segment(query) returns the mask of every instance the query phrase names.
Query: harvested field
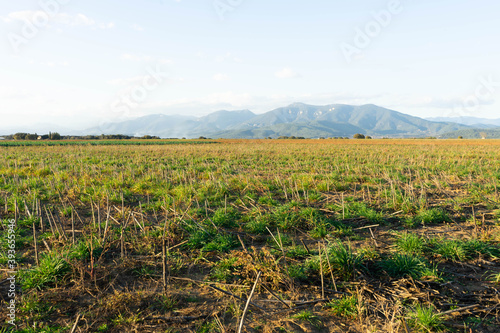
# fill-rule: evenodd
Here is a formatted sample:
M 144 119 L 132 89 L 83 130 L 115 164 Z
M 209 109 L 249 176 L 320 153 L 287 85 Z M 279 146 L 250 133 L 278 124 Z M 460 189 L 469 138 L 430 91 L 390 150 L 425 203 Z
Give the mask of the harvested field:
M 500 140 L 216 140 L 191 142 L 180 140 L 184 144 L 114 145 L 67 144 L 54 146 L 0 146 L 0 173 L 1 261 L 0 292 L 2 300 L 1 323 L 8 322 L 10 260 L 16 260 L 16 330 L 6 323 L 2 332 L 239 332 L 348 332 L 500 332 Z M 15 220 L 15 257 L 9 257 L 9 222 Z

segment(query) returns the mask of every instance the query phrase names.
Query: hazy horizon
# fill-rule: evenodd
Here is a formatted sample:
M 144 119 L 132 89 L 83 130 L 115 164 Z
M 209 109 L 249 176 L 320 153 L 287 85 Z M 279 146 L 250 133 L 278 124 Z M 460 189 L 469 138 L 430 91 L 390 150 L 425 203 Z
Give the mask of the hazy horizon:
M 0 131 L 44 124 L 78 131 L 107 122 L 113 122 L 153 114 L 174 114 L 202 116 L 215 111 L 248 109 L 258 114 L 296 102 L 316 105 L 337 104 L 374 104 L 418 117 L 465 117 L 498 118 L 500 79 L 497 62 L 500 46 L 494 42 L 500 23 L 496 18 L 500 4 L 490 0 L 478 4 L 465 1 L 364 1 L 337 4 L 325 1 L 314 1 L 305 3 L 213 0 L 208 1 L 150 0 L 139 3 L 128 1 L 21 0 L 4 4 L 0 10 L 2 42 L 0 88 L 1 114 Z

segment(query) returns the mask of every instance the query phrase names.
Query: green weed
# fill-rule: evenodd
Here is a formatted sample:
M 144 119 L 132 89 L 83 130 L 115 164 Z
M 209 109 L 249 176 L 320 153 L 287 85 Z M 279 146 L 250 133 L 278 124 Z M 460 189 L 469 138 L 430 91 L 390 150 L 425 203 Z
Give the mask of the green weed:
M 451 218 L 449 216 L 444 210 L 437 208 L 432 208 L 430 209 L 425 209 L 419 212 L 413 219 L 415 224 L 425 224 L 423 225 L 432 224 L 436 224 L 448 222 L 451 222 Z
M 421 237 L 417 235 L 412 233 L 404 232 L 405 233 L 398 234 L 396 240 L 395 245 L 397 250 L 404 254 L 412 255 L 413 254 L 419 255 L 423 253 L 425 242 Z
M 409 320 L 409 325 L 413 328 L 419 332 L 433 332 L 440 331 L 444 328 L 442 318 L 438 314 L 433 306 L 425 306 L 418 303 L 415 307 L 408 312 Z
M 292 318 L 302 321 L 310 323 L 312 325 L 317 328 L 321 326 L 321 320 L 309 310 L 304 310 L 292 316 Z
M 394 254 L 391 258 L 381 261 L 379 265 L 388 275 L 395 278 L 399 278 L 407 276 L 410 276 L 415 279 L 419 279 L 424 276 L 427 276 L 431 271 L 427 263 L 420 257 L 414 255 L 400 254 Z
M 20 271 L 20 278 L 21 284 L 24 289 L 42 289 L 53 285 L 62 280 L 70 270 L 70 266 L 65 259 L 56 254 L 46 254 L 41 257 L 40 261 L 40 265 L 28 270 L 24 270 Z
M 340 298 L 332 301 L 326 304 L 327 307 L 331 309 L 331 310 L 334 315 L 343 317 L 351 319 L 355 319 L 359 316 L 358 295 L 352 295 L 352 296 Z

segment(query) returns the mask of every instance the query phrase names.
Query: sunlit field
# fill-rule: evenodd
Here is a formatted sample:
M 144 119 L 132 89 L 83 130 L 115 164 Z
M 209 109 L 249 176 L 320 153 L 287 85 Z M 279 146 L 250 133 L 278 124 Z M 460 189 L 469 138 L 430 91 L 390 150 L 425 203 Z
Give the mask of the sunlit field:
M 238 332 L 321 332 L 498 332 L 500 318 L 500 140 L 326 140 L 184 140 L 138 143 L 94 145 L 90 143 L 0 147 L 0 215 L 2 219 L 1 288 L 3 310 L 8 307 L 8 223 L 16 219 L 15 246 L 18 332 Z M 0 321 L 7 322 L 7 310 L 0 311 Z

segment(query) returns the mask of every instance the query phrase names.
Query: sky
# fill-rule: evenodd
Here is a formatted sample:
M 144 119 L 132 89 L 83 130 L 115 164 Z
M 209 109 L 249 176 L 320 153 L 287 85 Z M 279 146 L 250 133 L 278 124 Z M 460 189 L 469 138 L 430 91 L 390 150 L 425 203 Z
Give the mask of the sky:
M 0 0 L 0 130 L 21 129 L 32 132 L 46 128 L 80 130 L 108 122 L 125 120 L 151 114 L 176 114 L 202 116 L 214 111 L 248 109 L 258 114 L 296 102 L 318 105 L 335 104 L 375 104 L 419 117 L 450 117 L 465 116 L 500 118 L 499 18 L 500 2 L 491 0 L 384 0 L 333 1 L 329 0 L 289 1 L 239 0 L 18 0 L 14 1 Z

